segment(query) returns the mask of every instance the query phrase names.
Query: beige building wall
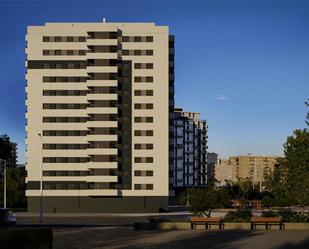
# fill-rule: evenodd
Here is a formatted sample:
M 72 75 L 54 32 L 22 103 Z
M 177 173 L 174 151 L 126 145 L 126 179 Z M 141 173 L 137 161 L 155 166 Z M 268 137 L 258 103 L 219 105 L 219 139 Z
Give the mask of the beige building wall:
M 219 159 L 217 164 L 215 166 L 215 174 L 216 184 L 220 186 L 224 186 L 226 183 L 226 181 L 232 181 L 232 168 L 230 160 L 223 159 Z
M 118 162 L 94 162 L 89 159 L 91 155 L 110 155 L 119 156 L 116 148 L 57 149 L 47 150 L 42 148 L 42 144 L 82 144 L 87 145 L 91 141 L 115 141 L 119 143 L 117 135 L 113 134 L 74 136 L 45 136 L 43 131 L 54 130 L 88 131 L 90 127 L 105 127 L 118 129 L 118 121 L 89 121 L 89 115 L 94 114 L 118 114 L 118 107 L 96 107 L 80 109 L 43 109 L 43 104 L 79 104 L 86 105 L 95 100 L 118 100 L 118 93 L 93 93 L 89 92 L 83 96 L 43 96 L 43 91 L 48 90 L 69 90 L 88 91 L 93 87 L 118 87 L 117 79 L 92 80 L 89 75 L 93 73 L 118 73 L 118 66 L 88 66 L 84 68 L 58 69 L 33 69 L 29 66 L 29 62 L 42 61 L 81 61 L 86 62 L 92 59 L 110 59 L 126 61 L 131 61 L 132 65 L 131 77 L 132 81 L 132 107 L 131 111 L 132 125 L 131 137 L 132 157 L 132 183 L 131 188 L 121 189 L 44 189 L 44 196 L 112 196 L 116 197 L 123 196 L 154 196 L 167 197 L 169 189 L 168 177 L 169 153 L 169 32 L 168 26 L 157 26 L 153 23 L 47 23 L 43 26 L 29 26 L 26 37 L 27 43 L 26 51 L 27 57 L 27 72 L 26 76 L 27 84 L 26 90 L 27 96 L 26 102 L 27 110 L 26 116 L 27 122 L 26 130 L 28 186 L 39 181 L 41 173 L 40 168 L 42 163 L 43 171 L 83 171 L 87 172 L 91 169 L 118 169 Z M 82 176 L 43 176 L 43 181 L 52 181 L 56 182 L 77 181 L 96 183 L 108 182 L 117 184 L 119 178 L 115 175 L 84 175 Z M 44 157 L 69 157 L 88 158 L 86 163 L 56 163 L 44 162 Z M 87 82 L 43 82 L 43 77 L 88 77 Z M 78 117 L 88 119 L 86 122 L 67 122 L 63 123 L 51 122 L 43 122 L 43 117 Z M 89 39 L 89 32 L 118 32 L 118 39 Z M 71 37 L 85 37 L 85 41 L 75 42 L 43 42 L 44 37 Z M 44 55 L 45 50 L 72 50 L 86 51 L 75 55 Z M 117 46 L 117 52 L 103 52 L 89 53 L 89 46 L 108 46 Z M 133 37 L 153 37 L 152 42 L 145 42 L 136 41 L 124 42 L 121 38 L 126 36 Z M 153 55 L 129 55 L 123 50 L 153 50 Z M 29 188 L 26 192 L 27 197 L 38 197 L 40 191 L 37 187 Z M 135 123 L 135 117 L 153 117 L 153 123 Z M 153 130 L 153 136 L 135 136 L 136 130 Z M 135 83 L 135 77 L 153 77 L 153 82 Z M 136 144 L 153 144 L 153 148 L 149 150 L 134 149 Z M 153 64 L 153 69 L 142 69 L 134 67 L 136 63 Z M 134 109 L 135 104 L 153 104 L 153 109 Z M 135 171 L 152 171 L 152 176 L 135 176 Z M 152 162 L 144 163 L 137 163 L 135 158 L 143 158 L 147 157 L 152 158 Z M 134 93 L 137 91 L 151 91 L 153 96 L 139 96 Z M 146 185 L 151 187 L 145 189 Z
M 234 182 L 239 180 L 240 179 L 251 179 L 251 180 L 256 183 L 265 181 L 264 180 L 264 176 L 271 171 L 273 171 L 275 166 L 277 163 L 278 156 L 263 156 L 247 155 L 244 155 L 240 156 L 233 156 L 229 158 L 229 162 L 231 166 L 232 170 L 232 179 Z

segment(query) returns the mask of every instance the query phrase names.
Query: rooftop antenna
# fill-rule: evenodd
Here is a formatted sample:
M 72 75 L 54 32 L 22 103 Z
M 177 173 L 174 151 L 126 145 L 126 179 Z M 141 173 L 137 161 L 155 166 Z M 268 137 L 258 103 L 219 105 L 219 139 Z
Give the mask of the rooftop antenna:
M 104 16 L 103 20 L 103 23 L 106 23 L 106 18 Z

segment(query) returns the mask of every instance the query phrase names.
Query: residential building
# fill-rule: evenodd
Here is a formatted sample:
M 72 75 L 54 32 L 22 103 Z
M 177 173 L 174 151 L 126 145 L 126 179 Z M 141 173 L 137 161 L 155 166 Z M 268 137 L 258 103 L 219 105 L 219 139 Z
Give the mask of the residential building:
M 27 58 L 27 98 L 26 102 L 27 108 L 27 140 L 27 183 L 28 211 L 35 212 L 40 209 L 40 181 L 42 172 L 44 207 L 44 212 L 155 212 L 168 207 L 169 184 L 169 165 L 171 165 L 172 153 L 169 149 L 172 135 L 168 132 L 173 120 L 174 98 L 174 37 L 169 35 L 169 28 L 165 26 L 158 26 L 153 23 L 103 23 L 47 23 L 43 26 L 28 26 L 26 54 Z
M 11 157 L 8 161 L 7 159 L 6 166 L 8 168 L 16 168 L 17 166 L 17 143 L 11 142 Z
M 226 185 L 226 182 L 231 182 L 232 180 L 232 169 L 230 160 L 223 159 L 219 159 L 216 165 L 215 166 L 215 181 L 217 186 L 222 186 Z
M 249 154 L 250 155 L 233 156 L 229 158 L 230 163 L 232 170 L 232 181 L 237 181 L 243 179 L 250 179 L 254 183 L 261 183 L 265 180 L 264 176 L 271 171 L 273 171 L 275 166 L 279 163 L 277 163 L 278 156 L 260 156 Z
M 207 185 L 207 132 L 208 128 L 207 121 L 200 119 L 200 113 L 194 112 L 186 112 L 179 108 L 175 108 L 174 117 L 174 185 L 175 189 L 193 187 L 203 187 Z
M 208 183 L 214 184 L 215 182 L 215 166 L 217 165 L 218 161 L 218 154 L 216 153 L 210 152 L 212 153 L 208 153 L 207 164 L 207 169 Z

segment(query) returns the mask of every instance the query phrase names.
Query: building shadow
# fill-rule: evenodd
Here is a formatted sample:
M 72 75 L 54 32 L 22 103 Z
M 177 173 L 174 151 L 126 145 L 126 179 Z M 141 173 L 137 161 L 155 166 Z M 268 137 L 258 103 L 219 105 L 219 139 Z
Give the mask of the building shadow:
M 309 247 L 309 238 L 307 239 L 300 243 L 294 244 L 296 243 L 287 243 L 278 247 L 274 248 L 275 249 L 308 249 Z M 309 234 L 308 232 L 308 238 L 309 236 Z
M 123 233 L 116 239 L 112 239 L 110 238 L 104 241 L 96 241 L 92 246 L 95 248 L 108 248 L 121 249 L 128 248 L 132 249 L 151 248 L 180 249 L 187 248 L 198 249 L 202 248 L 231 249 L 239 248 L 231 243 L 236 242 L 239 240 L 243 240 L 249 237 L 255 236 L 259 234 L 259 232 L 246 231 L 242 230 L 225 231 L 185 230 L 176 230 L 162 231 L 156 230 L 154 231 L 135 231 L 128 237 Z

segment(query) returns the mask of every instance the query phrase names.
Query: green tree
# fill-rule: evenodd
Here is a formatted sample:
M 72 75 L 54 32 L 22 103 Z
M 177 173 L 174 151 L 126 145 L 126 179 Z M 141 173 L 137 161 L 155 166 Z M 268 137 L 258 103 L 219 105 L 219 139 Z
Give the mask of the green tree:
M 309 127 L 309 109 L 306 116 L 306 121 L 305 121 L 308 127 Z M 308 106 L 309 108 L 309 99 L 305 102 L 306 106 Z
M 291 200 L 289 200 L 288 190 L 287 171 L 287 167 L 286 160 L 284 158 L 278 159 L 278 166 L 276 166 L 274 170 L 265 175 L 265 189 L 273 194 L 273 205 L 276 206 L 287 206 L 291 204 Z
M 26 201 L 25 192 L 26 188 L 25 179 L 26 172 L 24 168 L 8 168 L 7 171 L 7 206 L 10 208 L 26 208 Z M 0 206 L 4 205 L 3 204 L 3 191 L 0 191 Z M 0 187 L 1 190 L 3 190 L 3 182 L 1 182 Z
M 287 177 L 289 197 L 292 201 L 295 204 L 303 206 L 303 207 L 309 205 L 309 129 L 298 130 L 300 129 L 294 131 L 293 136 L 288 137 L 287 141 L 284 145 L 284 149 L 285 159 L 287 167 Z
M 25 180 L 25 168 L 8 168 L 6 171 L 7 195 L 7 206 L 11 208 L 26 208 L 26 202 L 25 191 L 26 187 Z M 11 159 L 12 155 L 12 148 L 10 138 L 5 134 L 0 136 L 0 162 L 3 166 L 3 161 Z M 0 206 L 3 206 L 3 174 L 1 174 L 2 179 L 0 183 Z
M 286 142 L 284 145 L 284 158 L 280 160 L 279 165 L 272 174 L 267 176 L 266 187 L 273 192 L 276 203 L 280 205 L 299 205 L 304 207 L 309 205 L 309 128 L 298 129 L 293 132 L 293 135 L 288 137 Z M 306 115 L 306 123 L 309 127 L 309 109 Z M 308 101 L 304 103 L 309 107 Z
M 0 136 L 0 159 L 3 160 L 7 160 L 11 158 L 12 156 L 11 154 L 12 148 L 11 144 L 10 139 L 6 134 Z
M 222 208 L 228 204 L 229 200 L 228 193 L 225 189 L 221 188 L 216 189 L 212 186 L 210 186 L 202 189 L 200 188 L 188 189 L 187 191 L 186 198 L 182 198 L 182 204 L 185 205 L 189 204 L 188 206 L 190 211 L 195 213 L 199 213 L 209 217 L 211 216 L 211 213 L 214 208 Z

